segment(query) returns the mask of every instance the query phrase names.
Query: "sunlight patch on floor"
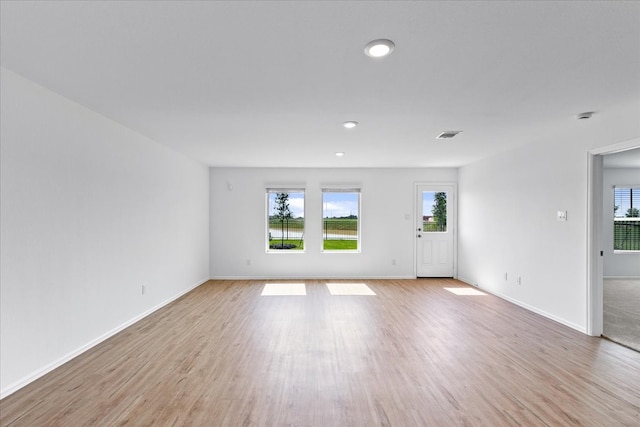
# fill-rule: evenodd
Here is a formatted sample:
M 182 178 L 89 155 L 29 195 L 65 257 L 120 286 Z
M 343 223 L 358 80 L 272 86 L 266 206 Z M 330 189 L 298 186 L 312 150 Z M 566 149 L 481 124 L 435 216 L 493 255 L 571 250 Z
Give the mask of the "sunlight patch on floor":
M 266 283 L 260 296 L 293 296 L 306 295 L 306 290 L 305 283 Z
M 454 288 L 443 288 L 446 290 L 457 295 L 461 295 L 482 296 L 487 295 L 487 294 L 476 289 L 463 287 L 458 287 Z
M 331 295 L 376 295 L 374 291 L 369 288 L 365 283 L 327 283 L 326 285 Z

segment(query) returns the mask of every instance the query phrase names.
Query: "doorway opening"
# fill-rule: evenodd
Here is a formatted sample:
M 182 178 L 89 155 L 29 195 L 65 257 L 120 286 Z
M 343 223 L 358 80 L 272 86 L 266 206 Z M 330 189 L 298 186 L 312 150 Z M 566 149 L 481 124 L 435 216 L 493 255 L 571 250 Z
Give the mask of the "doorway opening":
M 610 262 L 613 253 L 613 241 L 610 249 L 608 243 L 610 233 L 613 240 L 613 226 L 609 230 L 609 224 L 605 224 L 605 218 L 613 213 L 605 210 L 605 195 L 607 191 L 604 180 L 604 156 L 636 149 L 640 149 L 640 137 L 632 140 L 590 151 L 588 155 L 588 201 L 587 262 L 587 296 L 588 300 L 587 311 L 587 334 L 594 336 L 602 336 L 604 331 L 605 307 L 604 287 L 605 281 L 605 255 Z

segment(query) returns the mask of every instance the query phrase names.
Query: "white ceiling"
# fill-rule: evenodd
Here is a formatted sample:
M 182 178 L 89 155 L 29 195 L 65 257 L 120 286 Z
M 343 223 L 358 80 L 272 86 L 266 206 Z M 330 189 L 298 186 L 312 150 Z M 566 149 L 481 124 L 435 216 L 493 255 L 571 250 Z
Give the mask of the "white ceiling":
M 2 66 L 211 166 L 390 167 L 460 166 L 585 123 L 574 118 L 583 111 L 598 111 L 592 120 L 615 106 L 640 102 L 640 2 L 416 2 L 374 2 L 302 1 L 298 2 L 112 1 L 63 2 L 1 1 L 1 60 Z M 374 38 L 391 38 L 397 47 L 390 57 L 375 60 L 363 54 L 365 44 Z M 435 140 L 438 133 L 449 130 L 463 130 L 454 140 Z M 348 131 L 340 126 L 346 119 L 361 122 L 357 128 Z M 340 159 L 333 154 L 339 150 L 347 154 Z
M 606 168 L 629 168 L 640 169 L 640 148 L 635 148 L 637 149 L 633 149 L 612 154 L 608 154 L 603 157 L 603 166 Z

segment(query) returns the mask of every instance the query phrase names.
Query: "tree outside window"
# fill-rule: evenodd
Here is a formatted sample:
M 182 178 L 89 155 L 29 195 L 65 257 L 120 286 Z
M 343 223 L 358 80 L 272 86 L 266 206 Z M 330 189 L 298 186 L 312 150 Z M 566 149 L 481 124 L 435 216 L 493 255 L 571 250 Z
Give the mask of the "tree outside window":
M 267 197 L 268 249 L 275 251 L 284 251 L 295 250 L 299 251 L 304 249 L 304 191 L 300 190 L 293 190 L 289 191 L 281 190 L 267 190 Z

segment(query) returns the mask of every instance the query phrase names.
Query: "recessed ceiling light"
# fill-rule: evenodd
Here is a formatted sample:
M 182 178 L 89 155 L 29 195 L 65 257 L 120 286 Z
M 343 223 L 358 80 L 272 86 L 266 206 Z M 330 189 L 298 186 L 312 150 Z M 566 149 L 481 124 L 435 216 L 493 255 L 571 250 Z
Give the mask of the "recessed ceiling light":
M 344 127 L 348 129 L 350 129 L 355 128 L 358 124 L 358 122 L 356 121 L 345 121 L 343 124 Z
M 338 157 L 340 157 L 344 156 L 345 153 L 343 152 L 337 152 L 334 154 Z
M 383 57 L 389 55 L 394 49 L 395 45 L 391 40 L 385 39 L 378 39 L 370 42 L 366 45 L 364 50 L 366 55 L 376 58 Z
M 458 134 L 462 132 L 463 131 L 446 131 L 444 132 L 443 132 L 436 137 L 436 139 L 449 139 L 454 137 Z

